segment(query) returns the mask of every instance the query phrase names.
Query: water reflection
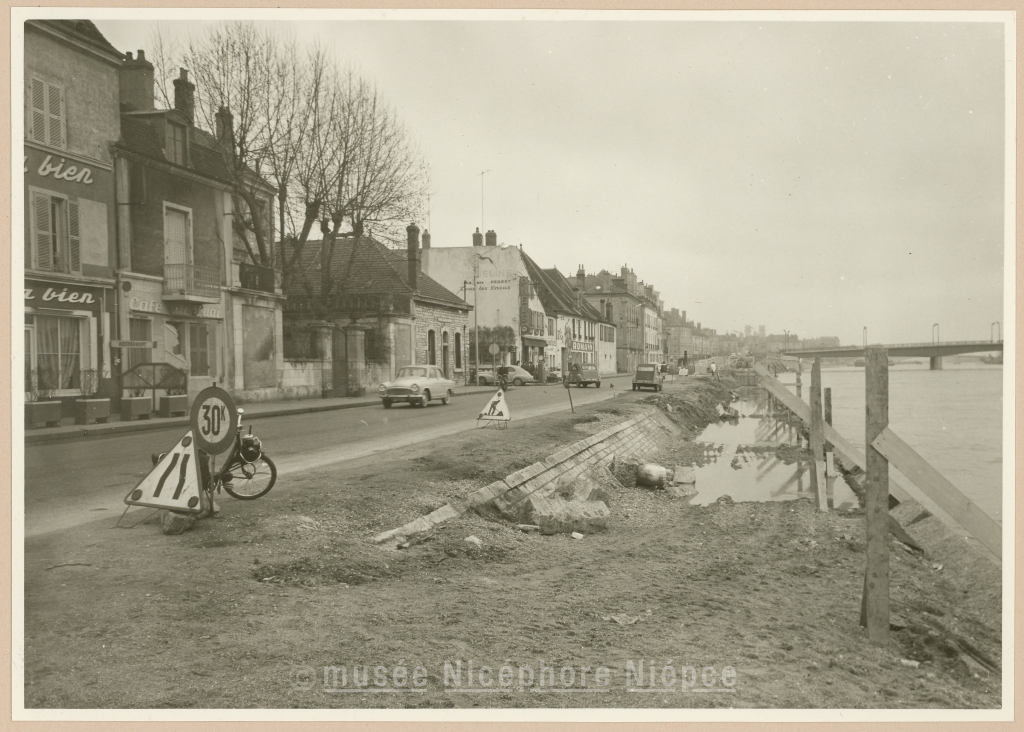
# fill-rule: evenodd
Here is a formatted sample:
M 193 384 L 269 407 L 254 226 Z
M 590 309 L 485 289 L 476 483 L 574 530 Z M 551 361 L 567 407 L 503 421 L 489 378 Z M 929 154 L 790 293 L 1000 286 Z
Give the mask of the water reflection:
M 726 419 L 710 425 L 696 438 L 702 449 L 702 463 L 696 469 L 696 494 L 690 501 L 696 505 L 707 505 L 728 494 L 734 501 L 767 501 L 790 500 L 802 497 L 813 498 L 810 472 L 814 465 L 794 450 L 777 449 L 784 446 L 793 448 L 806 447 L 806 442 L 800 433 L 801 422 L 771 399 L 765 390 L 758 388 L 745 388 L 738 391 L 740 400 L 730 405 L 739 411 L 739 418 Z M 829 476 L 826 481 L 830 507 L 851 508 L 857 505 L 856 496 L 842 477 Z

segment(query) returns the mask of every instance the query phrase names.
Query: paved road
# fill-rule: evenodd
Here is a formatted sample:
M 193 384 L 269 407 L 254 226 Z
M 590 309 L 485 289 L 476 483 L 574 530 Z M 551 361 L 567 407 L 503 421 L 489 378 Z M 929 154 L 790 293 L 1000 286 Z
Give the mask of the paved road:
M 32 536 L 119 514 L 124 509 L 123 498 L 151 469 L 150 454 L 171 448 L 183 432 L 179 427 L 68 442 L 30 444 L 25 449 L 25 536 Z M 279 469 L 280 476 L 402 447 L 475 428 L 475 418 L 487 401 L 486 393 L 457 397 L 446 407 L 435 401 L 426 409 L 397 405 L 390 410 L 374 407 L 259 419 L 252 424 Z M 558 385 L 513 388 L 506 398 L 514 421 L 570 408 L 565 390 Z M 573 388 L 572 395 L 575 405 L 609 399 L 630 388 L 630 375 L 603 380 L 602 388 Z M 287 490 L 288 481 L 280 480 L 274 491 Z

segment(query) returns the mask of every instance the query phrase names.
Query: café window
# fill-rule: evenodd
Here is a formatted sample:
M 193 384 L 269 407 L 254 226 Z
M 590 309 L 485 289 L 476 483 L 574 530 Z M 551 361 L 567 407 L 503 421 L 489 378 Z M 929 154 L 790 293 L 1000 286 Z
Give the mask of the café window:
M 29 99 L 29 118 L 26 125 L 26 134 L 30 140 L 52 147 L 65 148 L 66 130 L 64 91 L 62 86 L 34 77 L 30 80 Z
M 33 268 L 37 270 L 70 273 L 81 273 L 81 250 L 78 203 L 57 194 L 43 191 L 31 190 L 31 236 Z
M 34 353 L 36 373 L 36 386 L 39 390 L 52 391 L 81 390 L 83 329 L 86 322 L 83 318 L 40 315 L 34 315 L 34 348 L 27 347 L 26 356 L 30 357 Z
M 186 157 L 186 128 L 182 125 L 167 121 L 165 126 L 166 130 L 165 153 L 168 160 L 179 165 L 185 165 Z

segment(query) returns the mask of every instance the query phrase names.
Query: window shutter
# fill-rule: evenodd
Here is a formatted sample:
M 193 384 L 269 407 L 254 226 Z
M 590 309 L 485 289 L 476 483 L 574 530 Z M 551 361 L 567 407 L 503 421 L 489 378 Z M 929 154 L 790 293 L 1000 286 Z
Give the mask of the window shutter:
M 54 147 L 63 147 L 63 117 L 62 113 L 63 101 L 63 94 L 62 89 L 58 86 L 48 84 L 49 144 Z
M 35 231 L 34 236 L 35 258 L 35 268 L 41 270 L 53 270 L 52 243 L 53 228 L 51 220 L 50 197 L 44 194 L 34 193 L 33 198 Z
M 46 144 L 46 108 L 45 97 L 46 91 L 44 82 L 38 79 L 33 78 L 31 81 L 31 111 L 30 130 L 29 135 L 32 140 Z
M 79 203 L 69 200 L 68 205 L 69 257 L 70 271 L 76 273 L 81 273 L 80 235 L 79 230 Z

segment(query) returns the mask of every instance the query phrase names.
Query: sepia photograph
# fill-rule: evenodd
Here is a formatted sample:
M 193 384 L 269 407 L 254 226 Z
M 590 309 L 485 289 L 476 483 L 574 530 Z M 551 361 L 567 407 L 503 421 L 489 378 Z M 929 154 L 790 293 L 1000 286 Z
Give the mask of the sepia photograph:
M 964 721 L 1013 719 L 1013 530 L 1014 451 L 1016 18 L 1012 11 L 221 10 L 63 7 L 12 9 L 12 161 L 20 149 L 24 168 L 12 181 L 12 282 L 13 409 L 13 714 L 22 720 Z

